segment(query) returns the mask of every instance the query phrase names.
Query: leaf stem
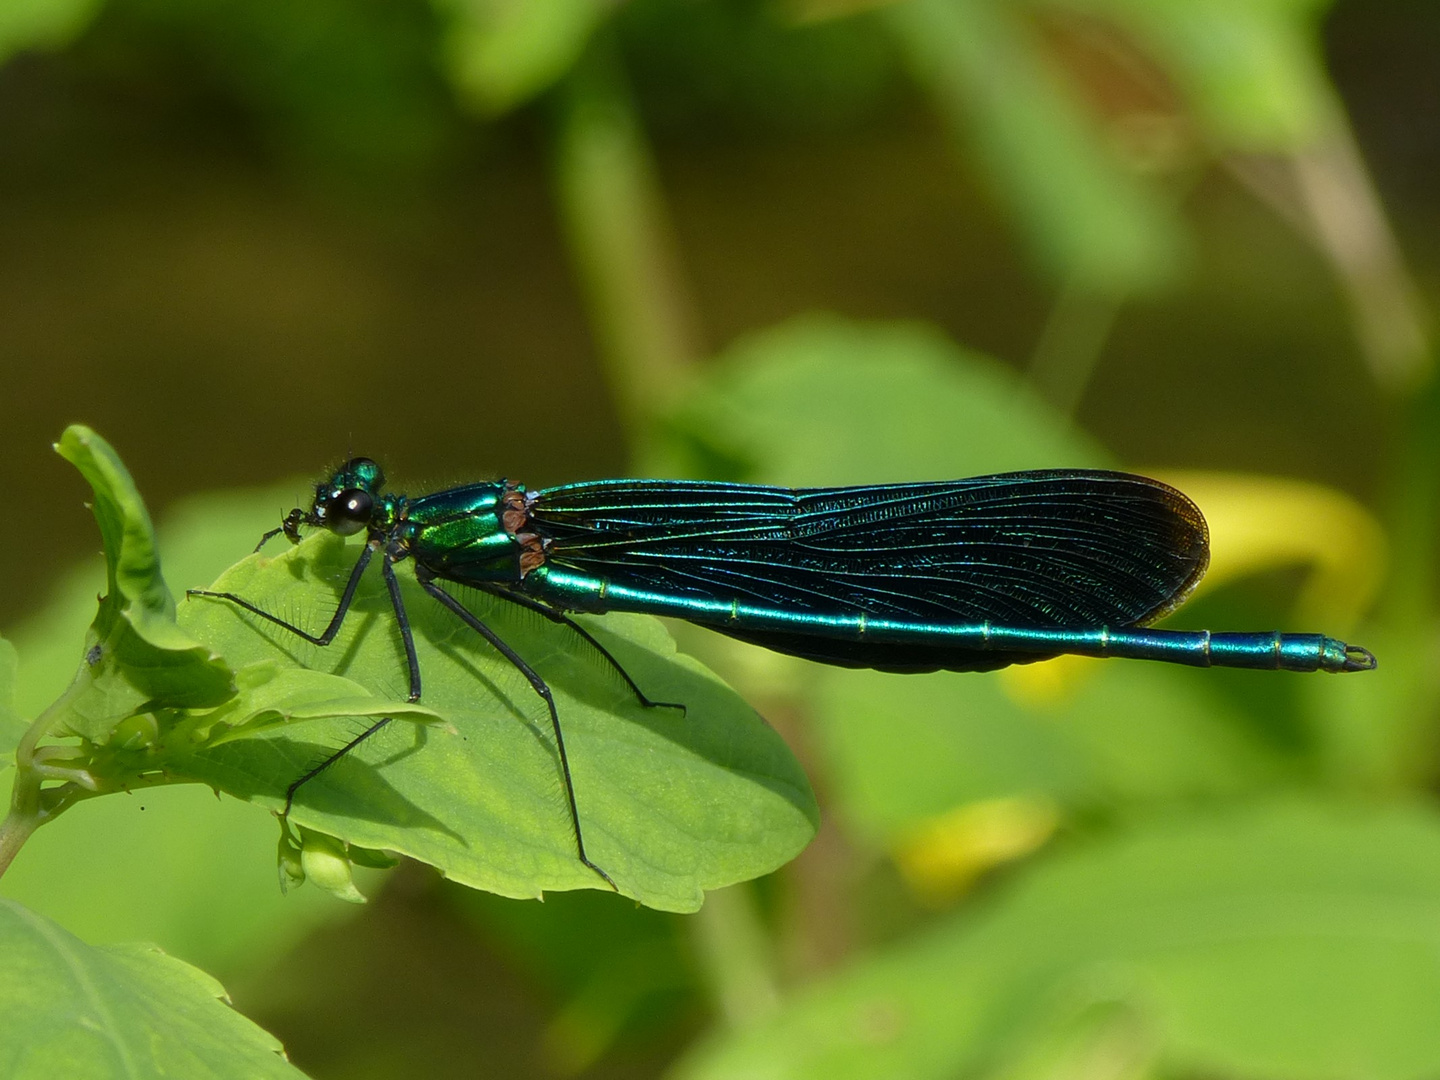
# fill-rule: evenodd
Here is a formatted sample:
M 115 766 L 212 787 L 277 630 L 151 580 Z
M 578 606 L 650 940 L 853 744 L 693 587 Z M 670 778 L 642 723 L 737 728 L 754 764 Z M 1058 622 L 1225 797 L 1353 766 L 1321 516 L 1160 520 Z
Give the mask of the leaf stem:
M 1074 419 L 1109 337 L 1122 303 L 1121 294 L 1090 287 L 1073 276 L 1060 290 L 1030 361 L 1029 378 L 1038 391 L 1069 419 Z
M 43 821 L 43 816 L 37 813 L 32 815 L 24 814 L 13 808 L 0 823 L 0 877 L 4 874 L 23 844 Z M 20 780 L 17 776 L 16 785 L 19 788 Z
M 52 790 L 48 806 L 41 787 L 43 780 L 56 778 L 56 766 L 46 764 L 44 750 L 37 745 L 55 726 L 75 696 L 90 683 L 89 672 L 83 667 L 68 689 L 34 720 L 19 741 L 15 751 L 16 770 L 9 812 L 0 824 L 0 877 L 4 874 L 20 848 L 36 829 L 90 793 L 72 781 Z
M 694 309 L 684 278 L 649 149 L 614 48 L 602 37 L 562 86 L 556 128 L 555 179 L 562 224 L 609 381 L 632 436 L 655 418 L 685 385 L 697 355 Z
M 747 884 L 741 884 L 709 892 L 702 907 L 694 918 L 695 940 L 703 969 L 720 1013 L 731 1028 L 740 1029 L 752 1026 L 774 1014 L 779 1009 L 780 995 L 770 936 L 757 910 L 753 892 Z

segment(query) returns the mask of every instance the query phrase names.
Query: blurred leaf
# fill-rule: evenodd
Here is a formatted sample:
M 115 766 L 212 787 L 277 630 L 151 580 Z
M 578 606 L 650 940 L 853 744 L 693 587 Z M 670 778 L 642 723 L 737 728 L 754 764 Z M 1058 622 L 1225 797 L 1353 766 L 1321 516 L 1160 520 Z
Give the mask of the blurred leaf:
M 1336 624 L 1336 630 L 1352 627 L 1375 600 L 1386 572 L 1385 538 L 1377 520 L 1354 499 L 1334 489 L 1317 484 L 1285 478 L 1222 473 L 1164 472 L 1157 477 L 1184 491 L 1202 510 L 1210 527 L 1212 560 L 1199 588 L 1206 591 L 1247 575 L 1277 567 L 1299 564 L 1314 567 L 1296 605 L 1296 620 L 1303 624 Z
M 12 898 L 97 944 L 150 939 L 186 961 L 220 973 L 250 973 L 273 962 L 315 925 L 349 913 L 317 890 L 281 895 L 274 869 L 275 824 L 272 818 L 237 800 L 218 797 L 198 785 L 187 785 L 90 800 L 36 831 L 0 882 L 0 896 Z
M 583 891 L 547 896 L 543 905 L 514 902 L 474 890 L 451 888 L 444 894 L 462 915 L 475 924 L 490 946 L 562 1004 L 549 1024 L 544 1041 L 547 1055 L 563 1075 L 579 1072 L 614 1045 L 674 1023 L 680 1013 L 696 1008 L 695 976 L 686 951 L 682 923 L 674 917 L 640 907 L 606 893 Z
M 1031 797 L 1001 797 L 970 802 L 920 823 L 898 838 L 893 853 L 897 867 L 914 893 L 929 906 L 943 907 L 959 898 L 982 873 L 999 864 L 1028 855 L 1048 841 L 1059 823 L 1058 811 L 1048 800 Z
M 0 901 L 0 953 L 7 959 L 0 973 L 0 1012 L 7 1020 L 0 1028 L 0 1063 L 8 1080 L 51 1080 L 56 1077 L 85 1078 L 185 1077 L 189 1080 L 252 1080 L 263 1077 L 302 1079 L 303 1075 L 286 1062 L 279 1042 L 227 1006 L 223 987 L 207 975 L 144 944 L 93 948 L 58 926 L 10 901 Z
M 645 465 L 656 476 L 667 472 L 798 486 L 944 479 L 1026 468 L 1107 465 L 1107 457 L 1005 367 L 953 343 L 936 329 L 921 323 L 865 323 L 812 314 L 739 339 L 711 366 L 667 426 L 672 438 L 668 457 Z
M 1342 1073 L 1384 1080 L 1414 1080 L 1440 1069 L 1440 818 L 1429 808 L 1280 803 L 1205 818 L 1161 820 L 1040 864 L 1001 891 L 978 917 L 964 916 L 874 959 L 863 961 L 794 998 L 774 1022 L 717 1040 L 691 1057 L 676 1074 L 692 1080 L 714 1077 L 823 1078 L 998 1076 L 1029 1057 L 1087 1010 L 1111 1001 L 1122 1005 L 1154 1032 L 1160 1071 L 1168 1075 L 1282 1076 L 1320 1080 Z
M 1440 716 L 1440 624 L 1434 618 L 1400 628 L 1379 621 L 1363 628 L 1363 640 L 1379 657 L 1379 677 L 1340 680 L 1338 685 L 1303 685 L 1304 700 L 1319 738 L 1319 756 L 1327 778 L 1343 788 L 1385 793 L 1427 788 L 1433 783 Z
M 876 845 L 888 846 L 933 817 L 973 801 L 1011 797 L 1040 798 L 1069 810 L 1153 803 L 1251 791 L 1283 775 L 1281 763 L 1247 732 L 1245 721 L 1195 673 L 1136 663 L 1081 660 L 1060 698 L 1048 702 L 1020 697 L 1012 688 L 1035 664 L 995 674 L 890 675 L 865 671 L 828 673 L 814 701 L 814 718 L 836 801 L 850 826 Z
M 689 714 L 643 709 L 613 672 L 578 645 L 573 634 L 503 600 L 477 594 L 466 596 L 471 608 L 540 672 L 556 693 L 589 853 L 629 895 L 655 908 L 694 910 L 705 890 L 757 876 L 791 859 L 813 836 L 816 812 L 805 777 L 778 736 L 714 676 L 675 648 L 657 621 L 633 615 L 585 621 L 654 699 L 685 702 Z M 394 850 L 428 862 L 462 883 L 516 897 L 537 897 L 545 889 L 601 887 L 598 877 L 579 863 L 547 714 L 528 681 L 416 586 L 409 563 L 399 569 L 424 679 L 424 706 L 453 725 L 454 734 L 398 725 L 380 733 L 301 790 L 294 821 L 367 848 Z M 221 601 L 196 599 L 184 606 L 182 624 L 243 669 L 261 662 L 354 677 L 401 709 L 408 681 L 387 594 L 376 573 L 363 582 L 343 632 L 329 649 L 316 648 Z M 215 585 L 302 623 L 315 622 L 335 606 L 358 550 L 324 533 L 272 559 L 257 555 L 238 564 Z M 223 789 L 279 807 L 284 786 L 357 732 L 353 722 L 347 728 L 307 732 L 303 743 L 290 728 L 200 751 L 185 770 Z
M 1334 108 L 1333 91 L 1325 75 L 1318 21 L 1331 4 L 1330 0 L 1050 0 L 1084 10 L 1108 15 L 1146 44 L 1179 86 L 1221 149 L 1253 152 L 1294 150 L 1315 142 Z
M 965 142 L 973 146 L 1001 199 L 1008 203 L 1031 245 L 1054 276 L 1076 287 L 1111 295 L 1152 292 L 1176 278 L 1189 256 L 1179 219 L 1157 192 L 1125 169 L 1109 147 L 1097 121 L 1086 113 L 1076 93 L 1064 84 L 1011 3 L 1000 0 L 907 0 L 884 9 L 890 25 L 907 51 L 912 72 Z
M 0 772 L 13 763 L 12 755 L 27 726 L 14 707 L 15 688 L 18 659 L 14 645 L 0 637 Z
M 570 76 L 557 96 L 553 122 L 555 195 L 566 240 L 606 374 L 623 422 L 644 423 L 674 400 L 677 385 L 685 378 L 696 353 L 689 296 L 671 236 L 661 186 L 641 122 L 614 47 L 597 47 Z
M 7 0 L 0 7 L 0 65 L 22 50 L 38 48 L 57 48 L 67 43 L 83 31 L 99 10 L 103 0 Z
M 799 132 L 843 133 L 890 121 L 904 78 L 895 44 L 873 17 L 838 18 L 797 27 L 795 21 L 806 16 L 788 1 L 676 3 L 672 0 L 629 0 L 620 7 L 616 22 L 626 64 L 648 126 L 676 133 L 739 127 L 752 138 L 759 132 L 778 132 L 791 139 Z
M 806 698 L 838 807 L 851 827 L 873 844 L 885 846 L 938 815 L 975 800 L 1038 797 L 1068 810 L 1251 790 L 1280 776 L 1284 764 L 1247 730 L 1246 719 L 1212 689 L 1206 673 L 1143 664 L 1066 658 L 990 674 L 895 675 L 833 669 L 784 660 L 766 692 Z M 1011 372 L 922 326 L 851 323 L 815 315 L 742 340 L 709 369 L 671 425 L 679 468 L 704 475 L 795 485 L 861 483 L 955 477 L 1008 469 L 1109 464 L 1106 458 Z
M 245 126 L 262 144 L 313 170 L 346 195 L 371 182 L 392 212 L 403 206 L 407 187 L 439 162 L 459 135 L 457 119 L 434 60 L 437 32 L 433 15 L 424 3 L 360 3 L 348 0 L 129 0 L 113 6 L 114 17 L 106 26 L 125 49 L 145 57 L 158 70 L 179 62 L 190 80 L 210 96 L 231 102 L 246 118 Z
M 444 46 L 445 66 L 453 82 L 485 112 L 506 112 L 549 87 L 578 60 L 593 30 L 607 17 L 612 5 L 601 0 L 434 0 L 435 6 L 448 17 Z

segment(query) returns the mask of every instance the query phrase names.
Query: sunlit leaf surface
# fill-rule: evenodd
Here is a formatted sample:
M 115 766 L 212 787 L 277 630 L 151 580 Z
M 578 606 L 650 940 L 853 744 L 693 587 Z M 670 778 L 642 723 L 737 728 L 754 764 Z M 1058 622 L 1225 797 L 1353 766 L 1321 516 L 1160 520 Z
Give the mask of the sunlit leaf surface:
M 652 906 L 685 911 L 699 906 L 702 890 L 757 876 L 792 858 L 812 836 L 816 813 L 805 777 L 779 737 L 744 702 L 698 663 L 678 653 L 657 621 L 636 616 L 586 620 L 652 699 L 685 703 L 687 711 L 642 708 L 614 672 L 569 631 L 500 600 L 466 592 L 463 599 L 546 678 L 556 695 L 588 853 L 627 894 Z M 433 864 L 457 881 L 513 896 L 535 896 L 545 889 L 604 887 L 578 860 L 551 725 L 539 697 L 512 666 L 415 586 L 408 565 L 400 575 L 424 679 L 423 708 L 443 726 L 419 726 L 398 720 L 301 790 L 294 819 L 365 847 L 394 850 Z M 368 688 L 378 697 L 368 716 L 402 715 L 407 683 L 400 640 L 380 575 L 368 575 L 340 637 L 324 650 L 214 599 L 194 598 L 182 608 L 181 625 L 222 652 L 239 670 L 242 690 L 253 664 L 331 673 Z M 366 720 L 302 722 L 298 714 L 263 738 L 245 738 L 204 751 L 184 767 L 199 779 L 278 808 L 286 785 L 365 727 Z M 318 627 L 328 618 L 359 549 L 326 534 L 275 556 L 246 559 L 216 583 L 288 618 Z
M 301 1079 L 303 1075 L 287 1063 L 276 1040 L 227 1006 L 223 988 L 206 974 L 147 945 L 91 947 L 57 925 L 12 901 L 0 901 L 0 1014 L 0 1072 L 10 1080 L 50 1080 L 57 1077 L 92 1080 L 171 1076 L 197 1080 Z

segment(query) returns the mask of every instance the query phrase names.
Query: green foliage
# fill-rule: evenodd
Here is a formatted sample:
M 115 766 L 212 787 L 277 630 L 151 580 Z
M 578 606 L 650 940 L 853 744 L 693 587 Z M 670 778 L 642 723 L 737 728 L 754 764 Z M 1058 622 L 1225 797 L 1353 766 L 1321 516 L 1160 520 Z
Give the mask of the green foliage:
M 1160 194 L 1126 169 L 1107 145 L 1098 125 L 1071 90 L 1062 84 L 1012 4 L 982 0 L 909 0 L 890 9 L 890 24 L 906 46 L 915 75 L 975 152 L 1000 197 L 1009 204 L 1049 271 L 1106 293 L 1153 290 L 1175 278 L 1187 254 L 1179 222 Z
M 306 787 L 295 809 L 294 820 L 369 848 L 387 848 L 427 861 L 458 881 L 512 896 L 535 896 L 543 889 L 596 887 L 602 883 L 578 861 L 547 715 L 528 681 L 413 584 L 413 573 L 401 565 L 402 586 L 424 677 L 424 708 L 404 709 L 405 665 L 383 584 L 375 574 L 361 587 L 342 635 L 327 649 L 317 649 L 222 602 L 198 598 L 185 605 L 181 625 L 214 644 L 240 670 L 240 696 L 208 718 L 246 717 L 243 738 L 218 737 L 182 766 L 197 779 L 277 807 L 285 784 L 357 728 L 302 727 L 298 689 L 324 697 L 326 685 L 349 685 L 348 673 L 377 689 L 372 706 L 321 700 L 320 714 L 444 718 L 443 729 L 395 725 Z M 586 622 L 653 699 L 685 702 L 688 712 L 642 708 L 615 674 L 563 629 L 496 598 L 468 595 L 471 608 L 544 675 L 557 697 L 589 853 L 630 896 L 663 909 L 692 910 L 704 890 L 755 876 L 793 857 L 813 833 L 815 812 L 804 776 L 778 737 L 735 695 L 696 662 L 678 653 L 657 621 L 633 615 Z M 309 623 L 333 608 L 358 550 L 325 533 L 275 557 L 252 556 L 215 583 L 264 607 Z M 284 724 L 267 703 L 275 679 L 284 679 Z M 255 740 L 258 722 L 277 737 Z
M 80 737 L 80 750 L 58 768 L 23 759 L 20 784 L 44 816 L 92 793 L 189 780 L 279 808 L 287 785 L 356 732 L 385 717 L 401 721 L 308 786 L 293 819 L 312 829 L 284 863 L 293 875 L 319 868 L 332 891 L 354 900 L 348 874 L 333 865 L 352 846 L 411 854 L 462 882 L 516 896 L 537 896 L 545 888 L 599 887 L 598 877 L 578 862 L 551 732 L 539 699 L 511 665 L 417 590 L 408 567 L 405 587 L 425 678 L 426 704 L 405 703 L 406 676 L 387 596 L 374 576 L 358 595 L 344 635 L 328 650 L 297 647 L 294 636 L 220 601 L 189 601 L 179 624 L 159 569 L 153 532 L 132 481 L 108 446 L 85 429 L 71 428 L 60 445 L 92 483 L 106 547 L 109 584 L 78 681 L 42 720 L 43 732 Z M 592 620 L 594 631 L 658 700 L 684 701 L 689 711 L 644 710 L 599 658 L 584 655 L 579 637 L 499 600 L 476 601 L 483 618 L 544 673 L 556 692 L 591 853 L 635 899 L 671 910 L 698 908 L 704 890 L 759 875 L 793 857 L 814 832 L 816 812 L 803 774 L 778 737 L 732 692 L 698 664 L 679 654 L 656 620 L 637 617 Z M 333 607 L 356 555 L 342 540 L 326 533 L 274 558 L 252 555 L 215 584 L 301 620 Z M 48 778 L 68 781 L 60 789 L 39 786 Z
M 974 916 L 962 915 L 795 998 L 775 1021 L 702 1050 L 678 1074 L 691 1080 L 740 1075 L 793 1078 L 1004 1076 L 1059 1050 L 1071 1069 L 1107 1053 L 1162 1074 L 1333 1076 L 1341 1063 L 1346 1074 L 1402 1080 L 1433 1074 L 1440 1059 L 1440 821 L 1431 809 L 1282 804 L 1255 805 L 1212 816 L 1162 818 L 1059 855 L 1014 879 Z
M 605 6 L 597 0 L 436 0 L 436 7 L 449 15 L 445 44 L 446 69 L 457 88 L 485 112 L 500 112 L 515 107 L 550 86 L 578 60 L 592 31 L 606 16 Z
M 1370 762 L 1417 754 L 1413 721 L 1385 720 L 1387 709 L 1414 716 L 1412 665 L 1396 650 L 1398 684 L 1385 679 L 1292 679 L 1115 662 L 1060 661 L 989 674 L 903 675 L 784 667 L 725 642 L 714 659 L 757 695 L 803 715 L 824 769 L 826 790 L 852 841 L 905 858 L 922 831 L 966 808 L 1023 803 L 1056 816 L 1061 838 L 1014 883 L 869 960 L 858 960 L 783 1006 L 775 1022 L 713 1040 L 680 1075 L 789 1077 L 1015 1075 L 1085 1070 L 1087 1061 L 1126 1061 L 1136 1069 L 1229 1075 L 1329 1076 L 1336 1060 L 1360 1074 L 1408 1079 L 1436 1068 L 1434 910 L 1440 903 L 1440 820 L 1429 803 L 1388 809 L 1324 800 L 1327 782 L 1355 777 L 1339 770 L 1360 737 Z M 916 326 L 872 326 L 808 317 L 742 341 L 709 370 L 669 421 L 670 459 L 704 474 L 801 485 L 978 473 L 1050 463 L 1105 464 L 1105 457 L 1073 433 L 1017 379 Z M 986 857 L 983 837 L 968 837 L 980 861 L 957 868 L 960 892 L 973 874 L 1045 842 L 1042 830 L 1019 848 Z M 1294 711 L 1304 737 L 1280 741 L 1273 731 L 1276 709 Z M 1302 787 L 1317 801 L 1289 802 Z
M 174 622 L 175 603 L 161 575 L 152 524 L 130 476 L 111 448 L 87 429 L 77 425 L 66 430 L 56 448 L 90 483 L 94 496 L 92 508 L 100 528 L 106 558 L 107 588 L 86 643 L 88 678 L 81 691 L 83 700 L 73 700 L 59 730 L 100 743 L 129 711 L 149 703 L 172 708 L 215 706 L 235 694 L 231 670 L 214 653 L 182 632 Z
M 1120 807 L 1143 808 L 1165 801 L 1236 795 L 1274 785 L 1292 769 L 1248 727 L 1246 716 L 1194 672 L 1176 672 L 1150 665 L 1100 662 L 1084 664 L 1076 686 L 1065 690 L 1059 700 L 1031 702 L 1018 698 L 1005 676 L 889 676 L 866 672 L 842 672 L 822 680 L 814 704 L 837 795 L 850 825 L 872 841 L 886 846 L 918 823 L 968 802 L 1013 796 L 1040 797 L 1073 813 Z
M 445 896 L 477 930 L 483 940 L 561 1003 L 545 1031 L 541 1054 L 560 1074 L 580 1073 L 625 1036 L 653 1037 L 694 1011 L 694 973 L 684 946 L 690 921 L 634 906 L 603 893 L 588 891 L 553 895 L 543 905 L 511 903 L 484 892 L 447 888 Z
M 273 526 L 281 510 L 312 489 L 309 479 L 262 490 L 209 494 L 190 498 L 172 506 L 159 526 L 157 548 L 165 553 L 161 573 L 172 596 L 194 586 L 212 581 L 235 560 L 236 553 L 252 549 L 257 537 Z M 73 681 L 87 629 L 96 614 L 96 597 L 105 592 L 106 574 L 99 563 L 88 560 L 58 581 L 42 608 L 14 629 L 13 638 L 19 657 L 18 682 L 15 688 L 16 708 L 23 717 L 35 718 Z
M 315 925 L 346 913 L 315 890 L 281 896 L 274 874 L 275 824 L 243 802 L 191 785 L 149 790 L 122 798 L 93 799 L 38 831 L 0 881 L 0 894 L 17 900 L 90 942 L 155 941 L 170 953 L 228 978 L 264 966 Z M 173 587 L 210 582 L 260 535 L 309 483 L 295 483 L 271 490 L 200 496 L 173 507 L 159 524 L 159 550 L 164 552 L 164 574 Z M 37 615 L 14 629 L 20 669 L 15 702 L 20 717 L 36 718 L 72 681 L 105 577 L 99 560 L 68 575 Z M 25 729 L 25 721 L 16 719 L 14 739 Z
M 461 138 L 456 116 L 443 100 L 443 78 L 463 101 L 492 116 L 514 110 L 570 79 L 586 62 L 597 33 L 611 21 L 646 111 L 660 125 L 681 127 L 741 112 L 747 121 L 785 126 L 830 126 L 887 109 L 904 68 L 954 130 L 965 157 L 973 160 L 1047 272 L 1087 290 L 1112 295 L 1154 292 L 1190 267 L 1190 239 L 1165 178 L 1214 155 L 1297 151 L 1334 133 L 1338 115 L 1318 47 L 1316 26 L 1326 0 L 1031 0 L 905 0 L 873 13 L 836 0 L 806 0 L 793 6 L 722 2 L 609 4 L 596 0 L 432 0 L 431 5 L 367 5 L 345 0 L 235 4 L 226 0 L 117 0 L 105 30 L 197 59 L 204 78 L 258 118 L 261 136 L 282 151 L 350 177 L 427 169 Z M 99 0 L 12 0 L 0 15 L 0 57 L 32 45 L 59 45 L 79 32 L 100 8 Z M 1111 51 L 1136 55 L 1116 65 L 1132 83 L 1120 107 L 1101 101 L 1046 31 L 1078 21 L 1112 38 Z M 1170 149 L 1135 137 L 1147 124 Z
M 36 831 L 0 882 L 0 896 L 17 901 L 95 945 L 146 940 L 227 980 L 252 978 L 318 926 L 344 918 L 351 912 L 318 890 L 301 889 L 285 895 L 278 889 L 275 870 L 276 830 L 275 820 L 246 803 L 191 784 L 90 800 Z M 361 878 L 362 887 L 373 888 L 379 883 Z
M 1113 19 L 1150 50 L 1178 85 L 1217 145 L 1243 151 L 1272 152 L 1305 148 L 1323 135 L 1331 120 L 1332 96 L 1318 42 L 1320 18 L 1331 3 L 1325 0 L 1053 0 L 1058 5 Z
M 313 0 L 299 5 L 280 0 L 111 0 L 97 28 L 98 47 L 130 52 L 152 70 L 178 64 L 187 72 L 186 90 L 229 103 L 250 121 L 246 126 L 262 150 L 348 194 L 376 184 L 392 203 L 444 160 L 457 138 L 456 115 L 436 63 L 438 27 L 426 4 L 413 2 L 371 4 L 345 0 Z
M 664 425 L 669 439 L 662 458 L 645 464 L 656 475 L 677 471 L 716 478 L 795 485 L 878 483 L 909 479 L 939 479 L 1024 468 L 1108 464 L 1105 454 L 995 361 L 956 346 L 935 329 L 919 324 L 864 324 L 826 315 L 805 316 L 739 340 L 722 356 Z
M 751 1 L 678 3 L 673 0 L 633 0 L 618 9 L 615 28 L 634 87 L 639 112 L 657 132 L 687 135 L 721 126 L 753 132 L 835 132 L 865 123 L 884 122 L 905 86 L 897 48 L 874 13 L 822 21 L 797 21 L 794 6 Z
M 0 1027 L 0 1069 L 10 1080 L 46 1080 L 61 1076 L 78 1080 L 172 1076 L 209 1080 L 303 1077 L 285 1061 L 279 1042 L 227 1007 L 223 988 L 207 975 L 148 946 L 90 947 L 58 926 L 10 901 L 0 901 L 0 954 L 6 958 L 0 985 L 0 1011 L 7 1019 Z
M 56 48 L 67 43 L 84 29 L 100 7 L 101 0 L 8 0 L 0 9 L 0 64 L 22 50 L 36 48 Z

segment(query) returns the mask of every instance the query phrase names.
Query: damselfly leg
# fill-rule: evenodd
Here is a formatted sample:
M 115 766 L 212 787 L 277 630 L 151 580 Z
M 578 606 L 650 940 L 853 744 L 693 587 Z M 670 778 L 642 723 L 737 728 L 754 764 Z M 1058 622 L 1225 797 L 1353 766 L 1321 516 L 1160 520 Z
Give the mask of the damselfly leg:
M 524 677 L 545 706 L 549 714 L 580 862 L 618 892 L 611 875 L 589 858 L 586 852 L 572 776 L 558 711 L 550 687 L 541 676 L 492 629 L 436 583 L 424 567 L 417 567 L 417 580 L 426 591 L 481 636 Z M 323 631 L 316 635 L 234 593 L 199 589 L 188 590 L 186 594 L 226 601 L 322 648 L 333 642 L 352 607 L 359 582 L 373 555 L 373 549 L 366 545 L 351 572 L 334 615 Z M 412 630 L 390 553 L 382 556 L 382 572 L 406 656 L 409 685 L 408 702 L 421 700 L 422 679 Z M 287 822 L 297 792 L 394 720 L 384 716 L 302 774 L 287 789 L 281 817 Z M 649 707 L 683 707 L 648 699 L 610 652 L 582 627 L 557 612 L 553 621 L 566 623 L 599 651 L 603 658 L 619 672 L 642 705 Z M 495 593 L 503 598 L 550 616 L 549 610 L 531 601 L 519 602 L 511 594 Z

